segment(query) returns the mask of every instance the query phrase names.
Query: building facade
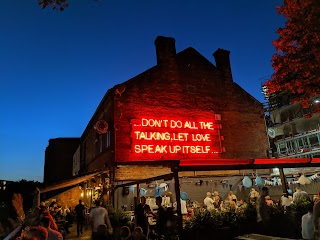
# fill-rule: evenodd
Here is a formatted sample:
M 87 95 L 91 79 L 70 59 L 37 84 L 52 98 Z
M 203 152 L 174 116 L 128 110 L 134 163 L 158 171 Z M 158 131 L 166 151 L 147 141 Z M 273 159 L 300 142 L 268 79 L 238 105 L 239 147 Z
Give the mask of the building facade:
M 75 152 L 73 156 L 73 164 L 72 175 L 75 176 L 79 174 L 80 168 L 81 155 L 79 154 L 81 153 L 80 149 L 80 145 L 79 145 Z
M 45 151 L 44 175 L 44 183 L 49 184 L 53 183 L 57 181 L 64 180 L 73 177 L 73 156 L 76 150 L 79 146 L 80 138 L 56 138 L 54 139 L 50 139 L 47 147 Z
M 81 137 L 80 144 L 81 157 L 80 164 L 80 172 L 84 173 L 106 168 L 108 172 L 108 184 L 112 186 L 127 181 L 140 179 L 168 173 L 170 169 L 159 166 L 119 166 L 122 162 L 177 160 L 184 162 L 216 161 L 220 159 L 266 158 L 269 147 L 264 115 L 263 105 L 233 81 L 229 56 L 230 52 L 219 48 L 213 54 L 215 65 L 209 61 L 193 48 L 188 48 L 176 54 L 175 39 L 161 36 L 155 40 L 157 62 L 155 66 L 133 78 L 108 90 L 96 110 Z M 100 121 L 104 121 L 104 133 L 97 131 Z
M 281 158 L 313 158 L 320 157 L 320 124 L 319 113 L 313 113 L 313 106 L 306 108 L 302 107 L 301 103 L 292 104 L 294 96 L 288 91 L 281 92 L 275 93 L 268 97 L 268 108 L 269 113 L 268 130 L 272 151 L 272 157 Z M 314 104 L 320 104 L 320 97 L 313 100 Z

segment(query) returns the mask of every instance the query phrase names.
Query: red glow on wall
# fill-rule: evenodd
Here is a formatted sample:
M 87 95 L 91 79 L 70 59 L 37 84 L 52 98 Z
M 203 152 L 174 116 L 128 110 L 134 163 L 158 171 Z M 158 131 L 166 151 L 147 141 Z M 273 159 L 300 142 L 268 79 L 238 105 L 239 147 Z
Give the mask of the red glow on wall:
M 254 163 L 255 165 L 260 164 L 279 164 L 296 163 L 309 163 L 311 159 L 307 158 L 274 158 L 272 159 L 255 159 Z
M 181 166 L 185 167 L 188 166 L 188 167 L 195 166 L 215 166 L 224 165 L 222 166 L 229 165 L 248 165 L 253 163 L 253 159 L 210 159 L 206 160 L 201 160 L 197 161 L 187 160 L 181 162 L 180 165 Z
M 310 163 L 320 163 L 320 158 L 312 158 L 312 162 Z
M 131 128 L 132 152 L 136 154 L 183 154 L 190 155 L 217 154 L 224 151 L 221 141 L 224 139 L 220 134 L 222 126 L 218 121 L 222 118 L 217 114 L 214 121 L 198 121 L 175 119 L 165 119 L 149 118 L 135 119 L 131 120 L 132 130 Z

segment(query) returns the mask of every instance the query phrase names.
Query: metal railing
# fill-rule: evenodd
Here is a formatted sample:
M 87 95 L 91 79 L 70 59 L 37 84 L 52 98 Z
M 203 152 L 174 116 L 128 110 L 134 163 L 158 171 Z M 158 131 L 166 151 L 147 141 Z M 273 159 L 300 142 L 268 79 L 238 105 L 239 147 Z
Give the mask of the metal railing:
M 20 225 L 16 227 L 8 236 L 4 238 L 4 240 L 8 240 L 15 239 L 17 236 L 18 235 L 20 234 L 22 229 L 22 225 Z

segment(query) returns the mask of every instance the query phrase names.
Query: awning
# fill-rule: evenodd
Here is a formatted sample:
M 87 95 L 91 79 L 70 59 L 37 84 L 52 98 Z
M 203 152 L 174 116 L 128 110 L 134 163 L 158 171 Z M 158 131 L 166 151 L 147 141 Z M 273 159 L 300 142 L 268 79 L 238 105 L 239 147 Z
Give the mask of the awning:
M 44 193 L 55 190 L 73 186 L 79 184 L 88 180 L 96 176 L 105 172 L 106 171 L 101 171 L 99 172 L 91 173 L 83 176 L 73 177 L 75 178 L 65 180 L 45 187 L 40 189 L 40 193 Z

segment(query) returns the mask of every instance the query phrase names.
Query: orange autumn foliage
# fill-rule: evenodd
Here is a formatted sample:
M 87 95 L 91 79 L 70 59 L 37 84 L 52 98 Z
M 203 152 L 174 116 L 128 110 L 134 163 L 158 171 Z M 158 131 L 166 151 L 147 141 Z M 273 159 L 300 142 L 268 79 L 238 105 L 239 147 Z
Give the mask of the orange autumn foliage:
M 13 196 L 12 200 L 12 204 L 14 207 L 17 213 L 20 218 L 24 218 L 23 202 L 23 198 L 21 194 L 19 193 L 14 193 Z

